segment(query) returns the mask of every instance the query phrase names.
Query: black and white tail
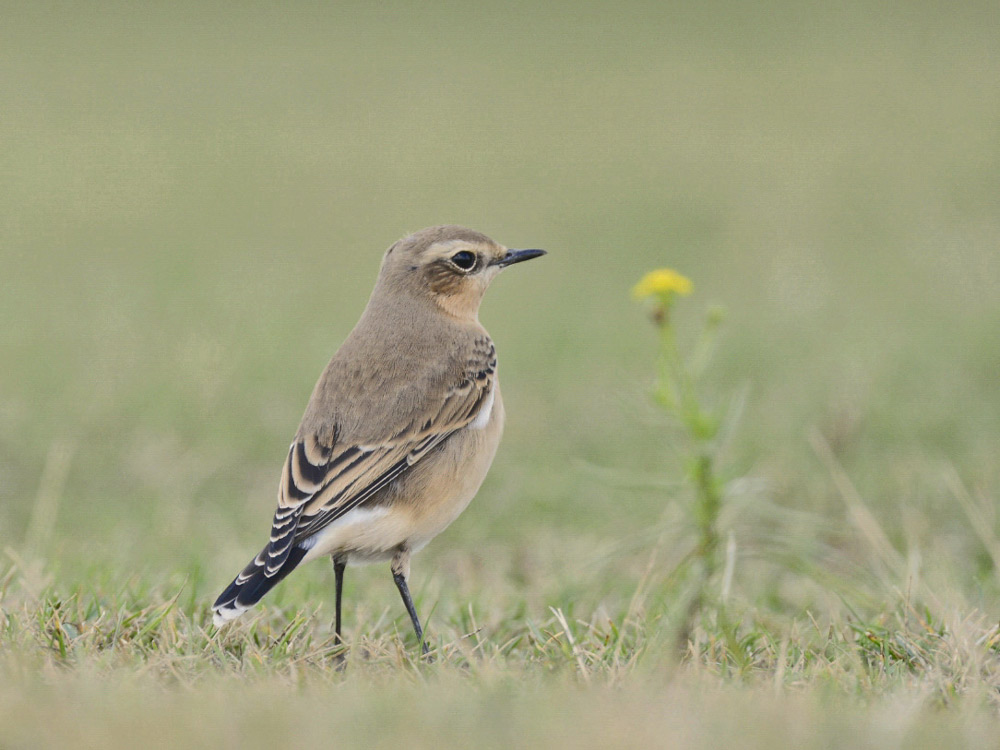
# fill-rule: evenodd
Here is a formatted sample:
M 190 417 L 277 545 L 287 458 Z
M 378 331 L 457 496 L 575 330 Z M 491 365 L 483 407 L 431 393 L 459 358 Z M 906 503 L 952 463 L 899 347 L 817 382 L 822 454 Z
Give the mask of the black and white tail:
M 270 545 L 262 550 L 239 574 L 229 586 L 222 592 L 213 605 L 213 624 L 218 627 L 238 617 L 254 605 L 273 587 L 287 576 L 303 559 L 307 550 L 295 545 L 287 552 L 284 560 L 277 569 L 268 566 Z

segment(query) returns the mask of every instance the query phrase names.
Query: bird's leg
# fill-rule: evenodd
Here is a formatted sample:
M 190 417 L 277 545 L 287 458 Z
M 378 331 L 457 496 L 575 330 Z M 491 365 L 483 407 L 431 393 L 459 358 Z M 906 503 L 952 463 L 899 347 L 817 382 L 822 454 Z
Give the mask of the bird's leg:
M 342 600 L 344 573 L 346 566 L 346 562 L 343 558 L 333 557 L 333 563 L 336 580 L 335 633 L 337 644 L 343 643 L 341 634 L 342 622 Z
M 423 636 L 423 631 L 408 588 L 407 580 L 409 573 L 409 563 L 410 553 L 408 549 L 402 548 L 395 553 L 391 563 L 391 570 L 394 581 L 399 591 L 412 623 L 418 640 L 421 645 L 422 654 L 426 655 L 429 650 Z

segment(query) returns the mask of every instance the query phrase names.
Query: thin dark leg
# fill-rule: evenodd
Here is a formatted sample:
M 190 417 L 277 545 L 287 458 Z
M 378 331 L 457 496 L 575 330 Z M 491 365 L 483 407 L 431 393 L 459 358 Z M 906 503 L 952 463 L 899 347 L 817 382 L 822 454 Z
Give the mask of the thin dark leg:
M 395 583 L 399 591 L 412 623 L 417 637 L 421 645 L 422 654 L 426 655 L 429 650 L 427 645 L 423 637 L 423 631 L 418 618 L 408 587 L 406 578 L 402 573 L 394 572 L 393 577 Z
M 334 559 L 334 568 L 336 580 L 336 602 L 335 629 L 336 639 L 338 643 L 342 643 L 342 598 L 344 574 L 346 566 L 345 562 L 338 559 Z

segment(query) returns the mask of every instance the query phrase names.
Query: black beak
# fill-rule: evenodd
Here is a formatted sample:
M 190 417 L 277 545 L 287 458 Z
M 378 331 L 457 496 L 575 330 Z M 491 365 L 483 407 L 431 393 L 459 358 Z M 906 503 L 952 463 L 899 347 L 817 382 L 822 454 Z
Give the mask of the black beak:
M 496 265 L 502 267 L 539 257 L 546 254 L 546 251 L 539 249 L 525 249 L 521 250 L 509 250 L 505 256 L 493 263 Z

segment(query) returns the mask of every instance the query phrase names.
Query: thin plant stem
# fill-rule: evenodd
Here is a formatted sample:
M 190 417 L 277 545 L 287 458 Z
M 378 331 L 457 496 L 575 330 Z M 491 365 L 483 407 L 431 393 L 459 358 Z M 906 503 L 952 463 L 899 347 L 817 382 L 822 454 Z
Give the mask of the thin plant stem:
M 654 394 L 657 402 L 677 419 L 684 430 L 689 458 L 688 471 L 694 493 L 692 514 L 698 541 L 687 565 L 694 578 L 694 588 L 678 629 L 678 647 L 684 652 L 696 621 L 708 598 L 708 590 L 718 566 L 719 529 L 718 524 L 723 498 L 716 470 L 716 436 L 718 423 L 710 412 L 704 408 L 698 396 L 697 382 L 709 358 L 721 316 L 714 312 L 706 321 L 693 355 L 688 362 L 682 356 L 670 318 L 672 294 L 665 294 L 653 315 L 653 320 L 658 329 L 660 347 L 658 365 L 658 378 Z

